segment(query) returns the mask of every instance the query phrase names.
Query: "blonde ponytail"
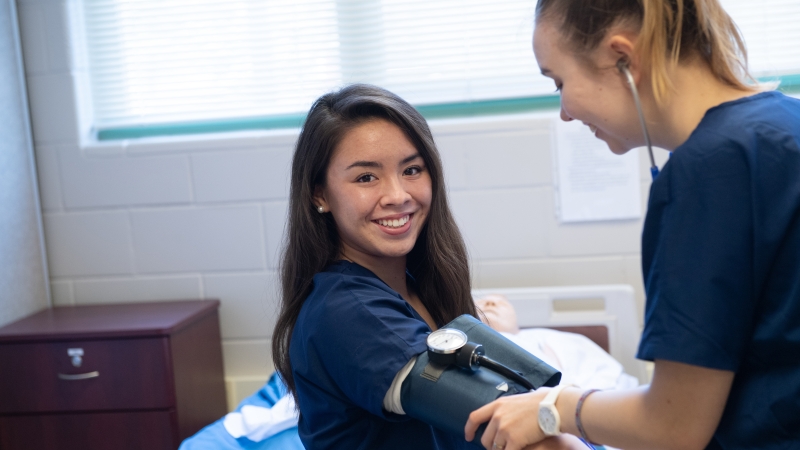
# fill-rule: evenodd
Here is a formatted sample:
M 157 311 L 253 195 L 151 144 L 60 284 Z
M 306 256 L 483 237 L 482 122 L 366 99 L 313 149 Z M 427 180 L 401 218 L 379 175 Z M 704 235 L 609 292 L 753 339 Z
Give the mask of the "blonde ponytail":
M 636 53 L 640 56 L 642 65 L 649 70 L 654 94 L 657 101 L 662 101 L 673 88 L 669 75 L 669 68 L 692 58 L 702 58 L 720 81 L 741 90 L 753 90 L 756 86 L 747 69 L 747 55 L 745 45 L 738 28 L 717 0 L 538 0 L 536 11 L 537 21 L 548 20 L 557 20 L 564 35 L 577 52 L 588 52 L 596 48 L 612 26 L 623 24 L 627 26 L 639 26 L 639 33 L 636 44 Z
M 638 54 L 642 56 L 642 64 L 650 69 L 653 92 L 657 101 L 663 100 L 673 88 L 667 72 L 671 67 L 688 58 L 699 57 L 705 60 L 712 72 L 721 81 L 738 89 L 747 90 L 754 88 L 746 83 L 754 81 L 747 71 L 747 55 L 745 45 L 737 26 L 723 9 L 717 0 L 642 0 L 643 14 L 641 27 L 636 45 Z

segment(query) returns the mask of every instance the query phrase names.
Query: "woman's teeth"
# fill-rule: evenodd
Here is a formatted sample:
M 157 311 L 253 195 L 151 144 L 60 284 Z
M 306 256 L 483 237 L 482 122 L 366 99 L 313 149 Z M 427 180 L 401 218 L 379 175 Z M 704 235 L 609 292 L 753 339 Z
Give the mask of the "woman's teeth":
M 383 226 L 393 228 L 397 228 L 402 226 L 406 224 L 410 220 L 410 216 L 407 215 L 399 219 L 389 220 L 380 219 L 376 222 Z

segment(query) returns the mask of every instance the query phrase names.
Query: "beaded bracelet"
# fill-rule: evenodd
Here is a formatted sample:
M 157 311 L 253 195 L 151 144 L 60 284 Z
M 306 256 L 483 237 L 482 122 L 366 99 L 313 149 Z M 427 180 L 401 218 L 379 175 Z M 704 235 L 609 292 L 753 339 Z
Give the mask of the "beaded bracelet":
M 584 392 L 583 392 L 578 401 L 576 407 L 575 416 L 575 420 L 576 426 L 580 434 L 582 439 L 587 442 L 592 443 L 587 436 L 582 424 L 580 415 L 583 404 L 587 397 L 593 393 L 599 391 L 599 389 L 590 389 Z

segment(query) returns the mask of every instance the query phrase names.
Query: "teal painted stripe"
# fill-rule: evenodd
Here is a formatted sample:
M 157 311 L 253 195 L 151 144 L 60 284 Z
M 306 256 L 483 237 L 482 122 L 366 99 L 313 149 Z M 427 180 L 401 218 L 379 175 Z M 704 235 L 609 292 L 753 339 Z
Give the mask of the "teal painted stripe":
M 780 83 L 778 87 L 778 90 L 785 93 L 795 93 L 800 92 L 800 74 L 796 74 L 792 75 L 788 75 L 773 77 L 763 77 L 758 79 L 758 81 L 763 82 L 770 82 L 779 81 Z
M 415 106 L 426 119 L 457 117 L 463 117 L 513 113 L 558 108 L 560 104 L 560 95 L 555 95 L 494 100 L 426 105 L 419 105 Z
M 300 128 L 307 114 L 297 113 L 278 116 L 214 120 L 180 123 L 171 123 L 102 129 L 97 132 L 97 139 L 101 141 L 153 137 L 238 131 Z M 558 95 L 534 97 L 427 105 L 420 105 L 416 107 L 426 119 L 475 116 L 513 113 L 555 108 L 559 106 L 560 99 Z
M 168 136 L 209 133 L 264 129 L 299 128 L 304 122 L 306 114 L 301 113 L 276 116 L 214 120 L 179 123 L 170 123 L 101 129 L 97 133 L 97 139 L 101 141 L 109 140 L 130 139 L 147 137 Z

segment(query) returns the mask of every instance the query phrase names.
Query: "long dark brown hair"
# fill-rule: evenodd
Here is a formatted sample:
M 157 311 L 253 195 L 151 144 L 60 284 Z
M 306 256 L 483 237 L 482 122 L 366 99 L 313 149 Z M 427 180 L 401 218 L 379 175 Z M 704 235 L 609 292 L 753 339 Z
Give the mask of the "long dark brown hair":
M 302 307 L 313 286 L 313 277 L 339 258 L 341 241 L 332 214 L 319 214 L 312 199 L 316 187 L 325 185 L 325 176 L 331 156 L 346 133 L 358 125 L 370 120 L 384 119 L 398 126 L 415 146 L 424 161 L 432 181 L 432 199 L 428 218 L 415 245 L 407 257 L 407 268 L 416 281 L 416 290 L 421 300 L 436 323 L 442 325 L 463 314 L 475 315 L 476 311 L 470 292 L 470 278 L 467 255 L 463 239 L 448 206 L 440 157 L 426 121 L 410 104 L 387 90 L 370 85 L 356 84 L 322 96 L 312 106 L 297 141 L 292 166 L 288 222 L 280 268 L 282 293 L 280 310 L 272 338 L 272 356 L 275 367 L 290 391 L 296 395 L 289 354 L 289 348 L 294 328 Z
M 717 79 L 728 85 L 744 91 L 753 90 L 756 83 L 747 68 L 747 54 L 744 41 L 736 25 L 717 0 L 538 0 L 536 8 L 536 23 L 553 19 L 570 47 L 578 53 L 585 53 L 597 47 L 612 26 L 625 25 L 639 32 L 635 47 L 644 67 L 650 69 L 651 81 L 656 100 L 662 100 L 673 87 L 667 73 L 669 67 L 688 59 L 698 57 L 704 61 Z

